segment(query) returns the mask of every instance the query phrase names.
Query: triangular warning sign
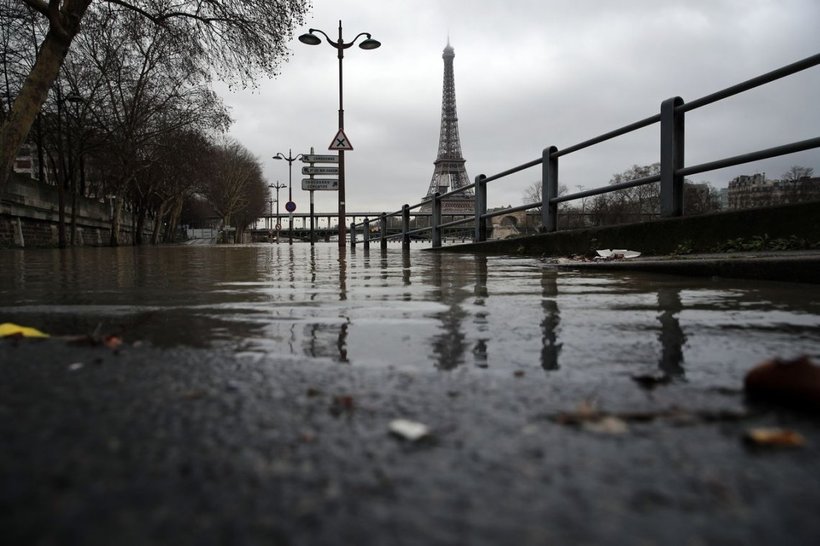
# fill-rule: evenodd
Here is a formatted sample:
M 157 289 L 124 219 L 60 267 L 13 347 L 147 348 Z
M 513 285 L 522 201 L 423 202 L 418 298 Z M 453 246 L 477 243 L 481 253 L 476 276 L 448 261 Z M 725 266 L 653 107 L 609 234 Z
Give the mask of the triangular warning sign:
M 337 151 L 341 150 L 344 151 L 352 151 L 353 148 L 343 130 L 340 128 L 336 135 L 333 139 L 328 149 L 330 150 Z

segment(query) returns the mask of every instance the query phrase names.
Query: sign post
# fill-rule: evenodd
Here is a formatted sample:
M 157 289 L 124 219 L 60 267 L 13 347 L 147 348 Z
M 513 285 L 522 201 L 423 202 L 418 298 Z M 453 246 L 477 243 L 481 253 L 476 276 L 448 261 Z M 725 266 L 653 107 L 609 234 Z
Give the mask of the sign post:
M 353 151 L 352 146 L 344 132 L 343 111 L 341 104 L 341 72 L 340 74 L 340 97 L 339 120 L 339 129 L 328 148 L 329 150 L 338 152 L 339 174 L 338 204 L 339 242 L 339 247 L 344 247 L 346 243 L 346 231 L 345 175 L 344 151 Z M 341 56 L 340 58 L 340 72 L 341 70 Z
M 302 179 L 302 191 L 310 191 L 310 237 L 311 245 L 313 245 L 315 240 L 314 231 L 314 191 L 340 191 L 340 178 L 314 178 L 315 175 L 339 175 L 342 168 L 343 163 L 338 166 L 315 166 L 316 163 L 339 163 L 339 156 L 333 155 L 329 155 L 315 154 L 312 146 L 310 153 L 302 155 L 302 161 L 308 165 L 302 167 L 302 174 L 310 177 Z M 344 210 L 344 203 L 342 199 L 340 202 L 340 218 L 343 226 Z M 343 142 L 346 142 L 346 137 L 342 132 Z M 340 244 L 344 247 L 344 241 Z

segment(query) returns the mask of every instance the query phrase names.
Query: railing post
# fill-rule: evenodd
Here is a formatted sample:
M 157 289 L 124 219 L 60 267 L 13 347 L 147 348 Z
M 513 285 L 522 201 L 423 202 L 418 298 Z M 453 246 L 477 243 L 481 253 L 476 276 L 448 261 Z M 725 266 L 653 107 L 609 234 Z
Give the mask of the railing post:
M 387 217 L 386 213 L 382 213 L 380 217 L 380 249 L 387 249 Z
M 370 246 L 370 222 L 368 217 L 365 217 L 363 224 L 363 246 L 365 250 L 368 250 Z
M 482 174 L 475 177 L 475 219 L 474 242 L 482 242 L 487 240 L 487 231 L 486 220 L 483 218 L 487 211 L 487 203 L 486 176 Z
M 402 249 L 409 249 L 410 245 L 410 238 L 409 234 L 410 226 L 410 209 L 408 204 L 404 204 L 402 210 Z
M 559 150 L 555 146 L 551 146 L 544 149 L 542 153 L 542 203 L 541 207 L 542 231 L 549 232 L 554 232 L 557 228 L 557 203 L 551 203 L 551 199 L 558 196 L 558 158 L 551 156 Z
M 685 113 L 681 110 L 676 112 L 676 107 L 683 105 L 685 101 L 680 97 L 673 97 L 662 102 L 661 107 L 660 132 L 660 162 L 661 166 L 660 195 L 661 217 L 668 217 L 681 216 L 683 212 L 683 192 L 684 188 L 683 177 L 675 173 L 684 167 L 684 154 L 685 132 L 684 127 Z
M 431 240 L 433 248 L 439 248 L 442 244 L 440 223 L 441 225 L 441 210 L 442 206 L 439 192 L 437 192 L 433 195 L 432 202 L 431 227 Z
M 349 230 L 350 242 L 351 248 L 355 248 L 356 244 L 355 222 L 351 222 Z

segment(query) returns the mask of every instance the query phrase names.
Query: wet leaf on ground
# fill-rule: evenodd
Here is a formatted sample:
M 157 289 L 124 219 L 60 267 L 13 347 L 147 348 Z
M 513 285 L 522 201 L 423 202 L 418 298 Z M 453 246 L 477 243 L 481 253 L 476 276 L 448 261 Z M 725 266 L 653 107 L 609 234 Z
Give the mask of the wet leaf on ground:
M 19 337 L 42 338 L 46 338 L 50 336 L 35 328 L 23 326 L 12 323 L 2 323 L 0 326 L 0 338 L 5 337 Z
M 584 430 L 599 434 L 605 434 L 618 435 L 627 433 L 629 430 L 627 423 L 623 420 L 617 417 L 611 416 L 606 416 L 599 419 L 586 421 L 582 425 Z
M 805 445 L 805 438 L 800 434 L 793 430 L 781 428 L 771 428 L 761 427 L 747 430 L 744 436 L 744 440 L 751 445 L 769 447 L 801 447 Z
M 338 395 L 333 397 L 329 411 L 333 416 L 338 416 L 344 413 L 352 413 L 355 409 L 355 402 L 352 396 L 348 395 Z
M 750 396 L 797 408 L 820 411 L 820 366 L 813 363 L 806 355 L 790 360 L 776 358 L 763 362 L 748 372 L 744 380 L 744 386 L 746 391 Z

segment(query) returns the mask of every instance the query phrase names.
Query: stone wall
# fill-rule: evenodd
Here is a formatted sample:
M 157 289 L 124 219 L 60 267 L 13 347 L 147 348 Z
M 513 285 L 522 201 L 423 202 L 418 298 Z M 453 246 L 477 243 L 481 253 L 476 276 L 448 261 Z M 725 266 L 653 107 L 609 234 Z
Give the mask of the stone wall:
M 12 175 L 0 202 L 0 248 L 45 247 L 53 247 L 58 245 L 58 200 L 57 189 L 20 175 Z M 95 246 L 108 245 L 110 238 L 111 204 L 100 200 L 78 197 L 75 240 L 77 246 Z M 124 212 L 120 235 L 121 244 L 130 244 L 133 240 L 131 214 Z M 70 242 L 71 198 L 67 194 L 65 210 L 66 237 Z
M 806 203 L 663 219 L 639 223 L 561 231 L 530 236 L 446 247 L 441 250 L 533 255 L 538 256 L 565 256 L 575 254 L 585 254 L 596 249 L 629 249 L 639 251 L 646 255 L 660 255 L 678 252 L 712 252 L 728 241 L 739 239 L 750 240 L 756 237 L 764 237 L 770 239 L 787 239 L 793 236 L 804 240 L 816 248 L 820 245 L 820 201 Z

